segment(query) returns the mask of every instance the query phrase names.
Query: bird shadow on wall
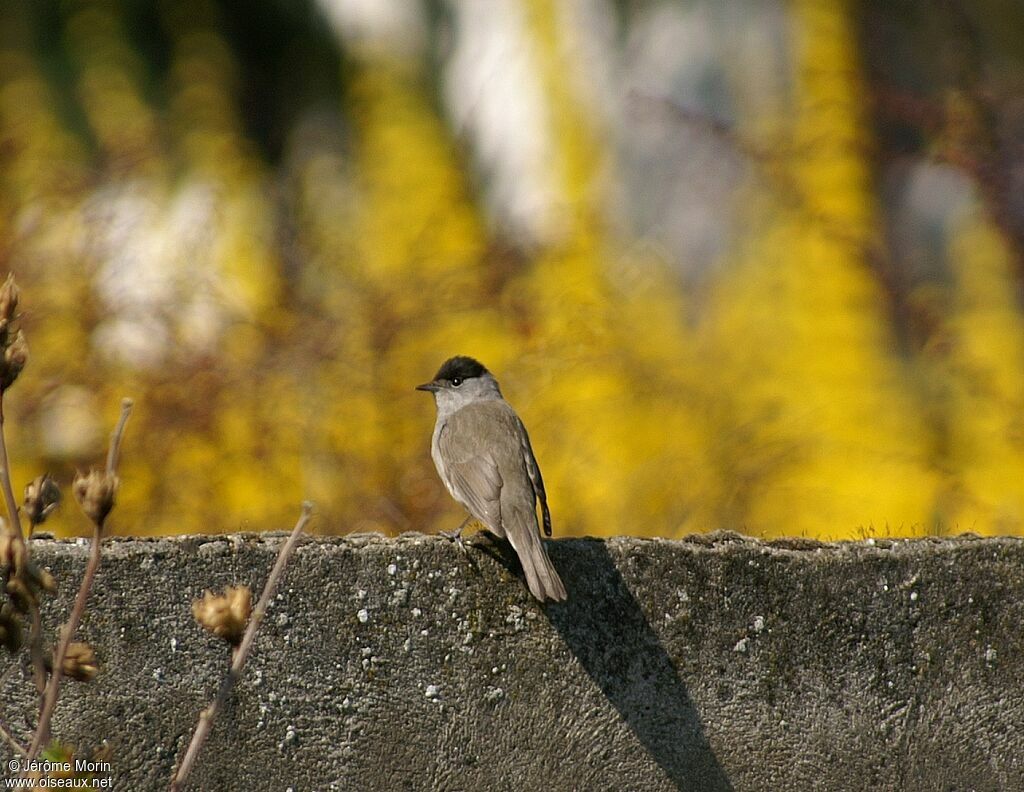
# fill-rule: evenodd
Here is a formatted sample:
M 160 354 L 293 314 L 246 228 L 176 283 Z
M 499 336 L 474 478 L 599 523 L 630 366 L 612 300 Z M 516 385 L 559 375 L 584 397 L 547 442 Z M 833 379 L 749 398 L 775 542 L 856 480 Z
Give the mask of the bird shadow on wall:
M 547 549 L 568 591 L 568 601 L 544 606 L 547 617 L 575 657 L 646 750 L 676 788 L 690 792 L 732 792 L 732 786 L 705 735 L 697 709 L 671 657 L 666 652 L 635 597 L 625 583 L 603 540 L 573 540 L 546 543 Z M 511 552 L 501 552 L 492 556 L 521 576 L 519 564 Z

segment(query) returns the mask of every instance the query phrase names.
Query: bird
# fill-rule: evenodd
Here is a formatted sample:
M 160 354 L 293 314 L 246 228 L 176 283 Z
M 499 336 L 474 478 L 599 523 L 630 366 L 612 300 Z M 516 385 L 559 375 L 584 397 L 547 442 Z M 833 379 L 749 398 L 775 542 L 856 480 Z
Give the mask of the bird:
M 431 392 L 438 412 L 431 442 L 431 454 L 439 476 L 453 498 L 495 535 L 508 540 L 521 562 L 530 592 L 539 601 L 564 601 L 567 597 L 566 590 L 545 549 L 539 534 L 536 506 L 539 501 L 545 535 L 551 536 L 551 519 L 543 479 L 524 424 L 503 397 L 496 379 L 483 364 L 471 357 L 459 355 L 445 361 L 431 381 L 417 386 L 417 390 Z M 470 518 L 451 536 L 457 539 Z

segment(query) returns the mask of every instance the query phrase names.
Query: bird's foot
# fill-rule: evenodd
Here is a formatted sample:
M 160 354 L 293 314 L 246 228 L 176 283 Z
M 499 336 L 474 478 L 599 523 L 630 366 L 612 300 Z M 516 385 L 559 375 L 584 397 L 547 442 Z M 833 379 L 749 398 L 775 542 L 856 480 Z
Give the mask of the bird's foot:
M 462 533 L 471 520 L 471 517 L 467 517 L 458 528 L 453 531 L 440 531 L 439 535 L 443 536 L 456 544 L 462 552 L 468 556 L 468 552 L 465 543 L 462 538 Z
M 468 551 L 466 545 L 461 536 L 461 531 L 446 531 L 439 534 L 453 542 L 463 554 L 468 556 Z

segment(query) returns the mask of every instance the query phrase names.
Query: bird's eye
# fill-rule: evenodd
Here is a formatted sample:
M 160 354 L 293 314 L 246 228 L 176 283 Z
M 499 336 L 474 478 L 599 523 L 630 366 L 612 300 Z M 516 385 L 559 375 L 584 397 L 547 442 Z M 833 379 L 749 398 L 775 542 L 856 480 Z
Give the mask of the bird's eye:
M 458 387 L 462 384 L 463 380 L 460 378 L 456 377 L 451 380 L 451 383 L 453 387 Z

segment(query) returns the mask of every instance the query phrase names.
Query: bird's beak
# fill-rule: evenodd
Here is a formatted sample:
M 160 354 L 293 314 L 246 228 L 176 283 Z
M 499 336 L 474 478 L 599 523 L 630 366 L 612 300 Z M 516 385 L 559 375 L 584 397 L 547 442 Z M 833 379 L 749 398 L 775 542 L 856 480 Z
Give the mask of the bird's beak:
M 426 383 L 416 386 L 417 390 L 432 392 L 436 392 L 440 390 L 441 386 L 434 381 Z

